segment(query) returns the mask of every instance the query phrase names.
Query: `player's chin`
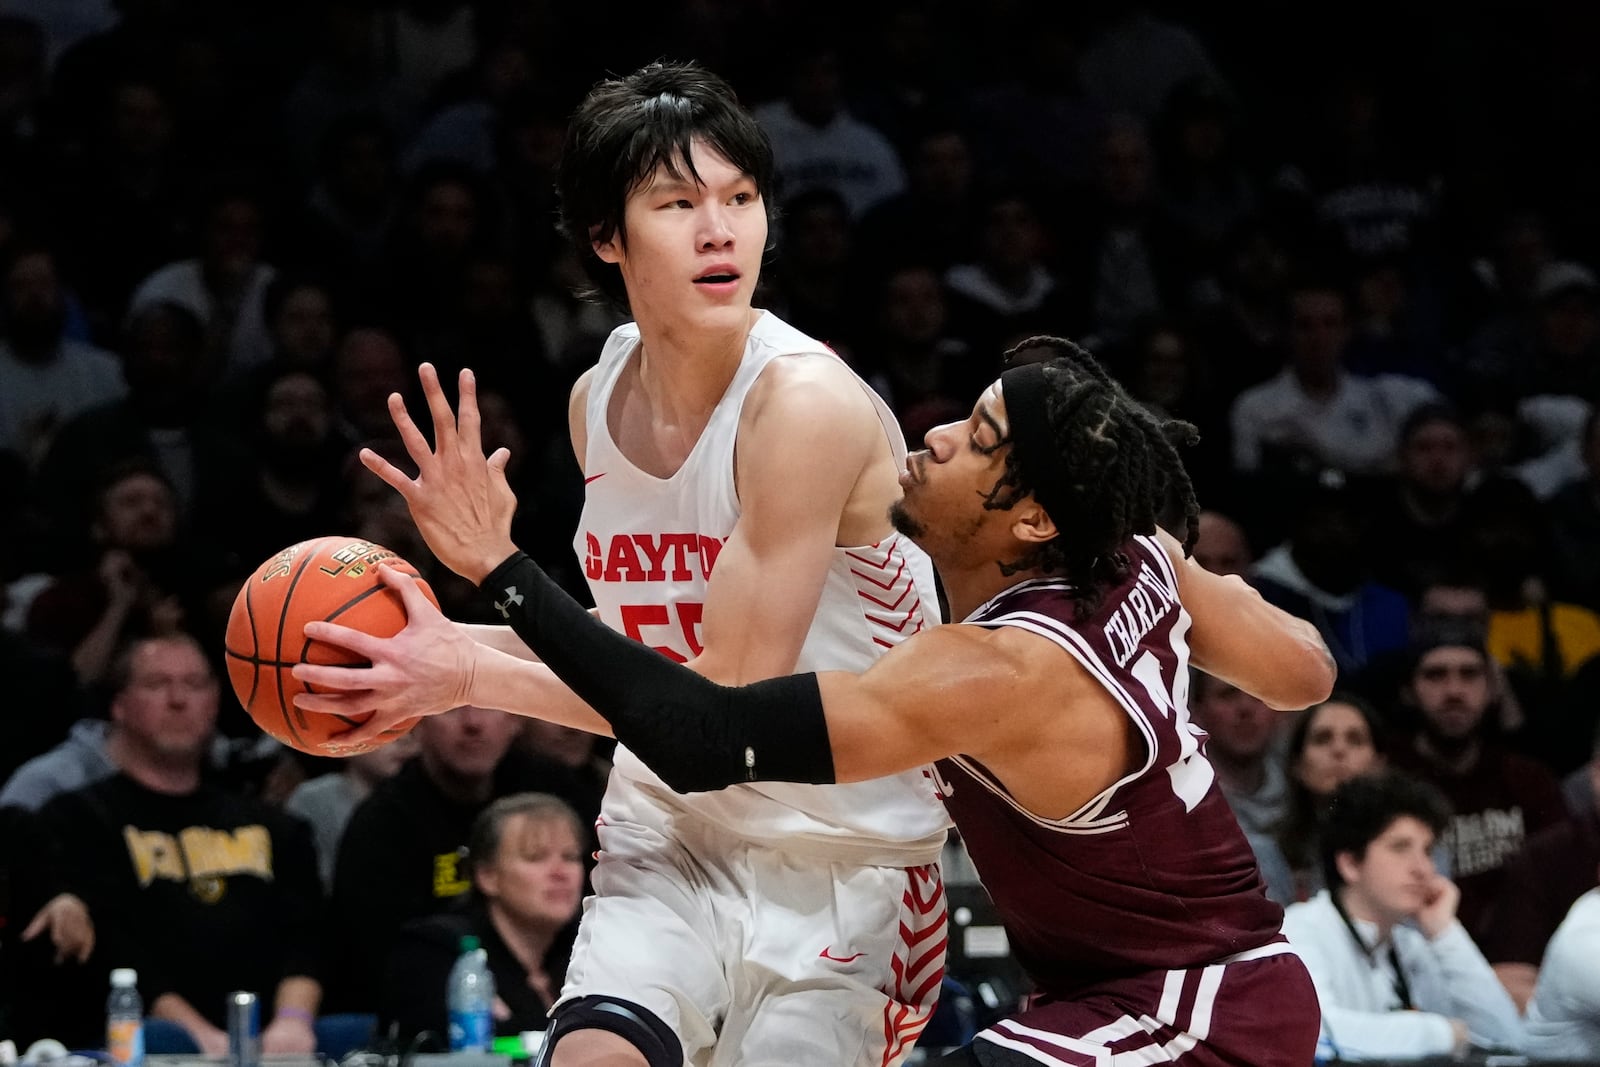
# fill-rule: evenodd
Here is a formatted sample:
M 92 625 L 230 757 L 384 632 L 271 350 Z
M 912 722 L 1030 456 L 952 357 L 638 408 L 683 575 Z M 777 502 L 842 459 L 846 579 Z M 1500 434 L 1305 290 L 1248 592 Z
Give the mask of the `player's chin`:
M 751 292 L 740 286 L 720 293 L 701 293 L 703 302 L 695 314 L 701 328 L 713 330 L 730 330 L 746 327 L 751 313 Z
M 908 508 L 906 500 L 903 498 L 890 506 L 889 517 L 892 526 L 900 533 L 915 540 L 921 537 L 925 532 L 925 527 L 915 517 Z

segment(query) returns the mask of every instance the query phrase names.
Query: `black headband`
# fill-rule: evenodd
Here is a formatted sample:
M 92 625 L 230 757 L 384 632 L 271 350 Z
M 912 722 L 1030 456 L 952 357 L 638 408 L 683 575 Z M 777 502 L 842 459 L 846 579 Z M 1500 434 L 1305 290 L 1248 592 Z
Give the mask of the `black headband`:
M 1024 480 L 1032 489 L 1032 495 L 1059 527 L 1065 522 L 1066 516 L 1063 495 L 1069 482 L 1065 465 L 1062 460 L 1049 419 L 1047 405 L 1049 386 L 1045 376 L 1043 363 L 1028 363 L 1005 371 L 1001 377 L 1001 389 L 1009 424 L 1009 435 Z

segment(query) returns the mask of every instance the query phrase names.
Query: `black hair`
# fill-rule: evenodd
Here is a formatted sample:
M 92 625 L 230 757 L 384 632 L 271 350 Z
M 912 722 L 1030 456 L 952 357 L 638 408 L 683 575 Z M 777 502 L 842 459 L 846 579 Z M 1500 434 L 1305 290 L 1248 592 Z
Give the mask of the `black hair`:
M 598 259 L 592 245 L 626 235 L 624 217 L 627 198 L 662 167 L 675 178 L 701 180 L 693 165 L 692 142 L 698 138 L 752 179 L 770 217 L 775 170 L 771 145 L 764 131 L 742 107 L 729 83 L 696 64 L 654 62 L 627 76 L 598 83 L 578 107 L 570 122 L 557 178 L 561 230 L 578 254 L 596 294 L 626 309 L 626 295 L 619 269 Z
M 1131 563 L 1121 549 L 1134 534 L 1154 535 L 1159 524 L 1181 538 L 1186 557 L 1197 539 L 1199 506 L 1194 489 L 1177 449 L 1198 442 L 1198 430 L 1188 422 L 1158 416 L 1130 396 L 1088 351 L 1064 337 L 1038 336 L 1025 339 L 1004 354 L 1007 367 L 1042 361 L 1049 390 L 1046 405 L 1052 432 L 1069 481 L 1055 493 L 1064 514 L 1055 517 L 1059 535 L 1001 568 L 1007 574 L 1034 569 L 1065 575 L 1075 584 L 1074 597 L 1080 616 L 1094 610 L 1106 590 L 1125 578 Z M 985 508 L 1007 510 L 1032 491 L 1014 448 L 1006 453 L 1004 471 L 985 501 Z
M 1345 883 L 1337 868 L 1337 857 L 1345 852 L 1363 858 L 1370 845 L 1399 818 L 1409 816 L 1426 825 L 1437 836 L 1442 835 L 1451 817 L 1449 803 L 1436 787 L 1420 779 L 1396 771 L 1383 771 L 1354 777 L 1339 787 L 1333 795 L 1323 829 L 1322 856 L 1325 885 L 1333 890 Z

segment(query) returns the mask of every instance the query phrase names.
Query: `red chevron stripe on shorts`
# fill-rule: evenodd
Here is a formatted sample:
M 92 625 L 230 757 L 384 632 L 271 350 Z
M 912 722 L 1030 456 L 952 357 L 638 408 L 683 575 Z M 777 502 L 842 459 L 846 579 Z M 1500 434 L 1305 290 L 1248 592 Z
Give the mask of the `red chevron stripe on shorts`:
M 942 882 L 936 864 L 907 869 L 907 887 L 903 896 L 900 923 L 900 941 L 890 962 L 895 982 L 886 992 L 890 1002 L 885 1006 L 884 1025 L 885 1050 L 882 1067 L 899 1063 L 921 1034 L 933 1011 L 943 976 L 947 943 L 947 916 Z

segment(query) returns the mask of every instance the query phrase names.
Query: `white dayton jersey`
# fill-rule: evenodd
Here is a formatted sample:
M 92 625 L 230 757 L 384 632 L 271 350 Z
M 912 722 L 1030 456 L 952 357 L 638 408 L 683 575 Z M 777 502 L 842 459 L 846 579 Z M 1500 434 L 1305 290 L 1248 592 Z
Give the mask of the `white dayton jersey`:
M 701 653 L 701 615 L 716 557 L 740 518 L 733 461 L 742 408 L 751 387 L 772 360 L 795 355 L 832 355 L 824 345 L 765 312 L 751 329 L 742 363 L 688 457 L 675 475 L 662 479 L 639 470 L 617 449 L 606 418 L 616 382 L 640 346 L 637 325 L 627 324 L 612 331 L 593 374 L 587 404 L 586 498 L 574 544 L 602 619 L 609 625 L 681 662 Z M 642 797 L 672 813 L 693 814 L 748 840 L 806 848 L 863 864 L 906 867 L 937 861 L 948 823 L 929 776 L 921 770 L 851 785 L 745 784 L 714 792 L 675 795 L 631 752 L 619 745 L 605 807 L 616 801 L 631 809 Z M 795 671 L 864 670 L 882 653 L 938 619 L 932 567 L 925 554 L 902 535 L 892 534 L 878 544 L 835 549 L 818 606 Z M 863 382 L 860 387 L 873 401 L 898 465 L 905 461 L 904 436 L 882 400 Z

